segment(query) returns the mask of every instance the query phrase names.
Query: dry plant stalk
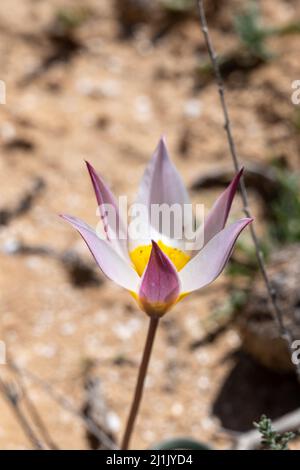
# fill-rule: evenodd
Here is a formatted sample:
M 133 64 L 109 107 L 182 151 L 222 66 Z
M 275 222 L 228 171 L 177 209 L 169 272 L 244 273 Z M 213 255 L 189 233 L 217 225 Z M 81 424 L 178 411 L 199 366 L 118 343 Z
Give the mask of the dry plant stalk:
M 14 360 L 10 356 L 7 360 L 9 367 L 20 377 L 26 377 L 33 382 L 43 389 L 46 394 L 55 402 L 62 408 L 67 411 L 74 416 L 80 419 L 88 431 L 90 432 L 98 438 L 98 440 L 104 443 L 107 449 L 112 450 L 118 450 L 118 447 L 116 445 L 105 432 L 102 431 L 92 419 L 84 415 L 84 413 L 79 409 L 64 395 L 56 391 L 51 384 L 37 376 L 33 373 L 26 369 L 19 367 Z M 1 386 L 0 389 L 1 392 Z
M 224 117 L 224 126 L 234 167 L 236 172 L 240 172 L 240 167 L 239 160 L 232 132 L 230 119 L 225 96 L 225 89 L 216 54 L 208 29 L 204 7 L 203 0 L 197 0 L 200 20 L 200 26 L 204 36 L 209 55 L 213 68 L 216 80 L 222 109 Z M 252 239 L 254 244 L 257 261 L 265 283 L 270 300 L 275 320 L 278 326 L 281 337 L 286 340 L 291 357 L 294 349 L 292 347 L 293 338 L 289 330 L 285 327 L 284 320 L 284 314 L 278 304 L 276 292 L 268 275 L 260 245 L 255 229 L 254 224 L 250 224 L 249 226 Z M 242 175 L 239 183 L 244 212 L 247 217 L 251 218 L 251 212 L 249 207 L 247 191 L 243 175 Z M 294 364 L 298 380 L 300 383 L 300 364 Z
M 5 398 L 9 404 L 15 416 L 17 421 L 20 426 L 35 450 L 45 450 L 44 444 L 40 441 L 32 427 L 29 421 L 23 412 L 20 406 L 20 396 L 13 383 L 5 383 L 0 377 L 0 392 Z

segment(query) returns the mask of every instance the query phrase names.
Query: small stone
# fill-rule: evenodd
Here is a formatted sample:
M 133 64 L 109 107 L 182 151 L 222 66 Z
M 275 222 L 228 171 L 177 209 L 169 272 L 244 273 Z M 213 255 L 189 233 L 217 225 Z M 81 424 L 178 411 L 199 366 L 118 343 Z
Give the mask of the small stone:
M 211 418 L 207 417 L 206 417 L 201 420 L 202 429 L 203 428 L 205 430 L 211 430 L 215 427 L 214 422 Z
M 171 412 L 173 416 L 179 416 L 183 414 L 184 408 L 182 404 L 178 402 L 179 403 L 175 403 L 172 405 Z
M 204 351 L 197 351 L 195 355 L 196 357 L 196 358 L 201 365 L 207 365 L 210 361 L 210 359 L 208 353 Z
M 83 95 L 91 97 L 100 97 L 113 98 L 119 96 L 121 92 L 121 87 L 119 82 L 115 80 L 109 80 L 102 82 L 98 82 L 93 80 L 89 78 L 82 78 L 77 81 L 75 85 L 78 92 Z
M 118 432 L 119 431 L 121 427 L 121 423 L 119 418 L 117 414 L 111 411 L 107 413 L 107 423 L 110 430 L 114 433 Z
M 10 239 L 5 241 L 3 248 L 4 253 L 9 254 L 13 254 L 17 252 L 20 246 L 20 244 L 18 240 L 14 239 Z
M 230 330 L 227 334 L 226 338 L 228 343 L 231 347 L 236 347 L 240 346 L 241 342 L 241 341 L 240 337 L 236 331 L 232 330 Z
M 0 134 L 4 142 L 7 142 L 15 138 L 16 134 L 16 130 L 13 124 L 7 121 L 6 121 L 2 123 L 0 129 Z
M 70 336 L 74 334 L 76 330 L 76 326 L 72 323 L 69 322 L 65 323 L 64 323 L 61 328 L 61 334 L 64 336 Z
M 102 325 L 107 322 L 108 316 L 109 314 L 110 313 L 104 310 L 99 310 L 101 311 L 96 312 L 93 317 L 93 321 L 95 325 Z
M 210 384 L 210 380 L 206 375 L 205 377 L 204 375 L 200 377 L 197 382 L 198 387 L 202 390 L 207 390 L 209 388 Z
M 146 121 L 150 119 L 152 112 L 152 107 L 151 100 L 145 95 L 139 95 L 135 100 L 134 106 L 137 119 L 141 121 Z
M 57 353 L 57 349 L 56 345 L 52 344 L 41 344 L 43 345 L 38 345 L 34 348 L 37 355 L 49 359 L 53 358 L 56 354 Z
M 188 117 L 193 119 L 198 118 L 201 116 L 202 112 L 202 107 L 200 102 L 196 99 L 191 99 L 187 101 L 186 101 L 184 105 L 184 115 Z
M 113 330 L 117 337 L 121 339 L 122 340 L 127 340 L 131 338 L 134 333 L 140 329 L 140 321 L 137 319 L 131 319 L 126 323 L 119 323 L 114 326 Z

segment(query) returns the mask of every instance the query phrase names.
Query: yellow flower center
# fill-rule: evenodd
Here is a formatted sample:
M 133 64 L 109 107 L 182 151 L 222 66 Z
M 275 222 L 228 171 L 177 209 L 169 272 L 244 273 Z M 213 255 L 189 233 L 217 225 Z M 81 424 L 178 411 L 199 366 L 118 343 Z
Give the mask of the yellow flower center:
M 143 245 L 139 246 L 130 252 L 130 257 L 137 272 L 141 277 L 148 263 L 151 252 L 152 246 L 151 244 L 147 245 Z M 180 250 L 176 248 L 165 245 L 162 241 L 158 241 L 158 245 L 164 253 L 172 262 L 179 272 L 187 263 L 190 259 L 190 256 Z

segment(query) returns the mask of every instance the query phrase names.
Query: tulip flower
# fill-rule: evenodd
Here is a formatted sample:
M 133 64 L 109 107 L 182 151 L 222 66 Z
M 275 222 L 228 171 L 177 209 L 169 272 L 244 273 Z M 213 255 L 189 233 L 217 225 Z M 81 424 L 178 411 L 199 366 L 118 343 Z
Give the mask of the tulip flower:
M 119 211 L 116 200 L 110 190 L 91 165 L 87 163 L 88 170 L 91 178 L 104 227 L 105 239 L 101 238 L 94 229 L 79 219 L 67 215 L 61 216 L 66 220 L 80 233 L 100 268 L 105 275 L 117 284 L 131 292 L 137 301 L 140 308 L 150 316 L 150 324 L 136 391 L 123 442 L 122 448 L 127 448 L 142 393 L 143 385 L 155 333 L 159 318 L 186 295 L 213 282 L 223 270 L 230 256 L 236 241 L 241 232 L 253 219 L 247 218 L 240 219 L 225 228 L 233 199 L 237 189 L 242 170 L 234 177 L 225 191 L 221 194 L 204 220 L 203 237 L 203 246 L 187 252 L 184 248 L 184 244 L 167 237 L 152 226 L 148 226 L 149 239 L 139 241 L 130 239 L 125 223 Z M 151 224 L 150 213 L 152 204 L 178 204 L 182 207 L 190 203 L 189 196 L 179 174 L 170 160 L 164 139 L 162 138 L 158 145 L 142 179 L 136 202 L 146 208 L 144 220 L 144 225 Z M 117 217 L 117 224 L 113 227 L 105 209 L 106 205 L 113 207 Z
M 204 223 L 204 244 L 201 249 L 192 254 L 174 246 L 173 239 L 167 244 L 164 236 L 152 230 L 156 239 L 149 240 L 148 244 L 139 245 L 135 239 L 135 249 L 129 250 L 131 241 L 124 238 L 118 238 L 118 234 L 125 232 L 125 224 L 119 213 L 116 200 L 110 190 L 88 162 L 87 165 L 104 224 L 107 240 L 100 238 L 94 229 L 79 219 L 65 215 L 61 216 L 66 220 L 80 233 L 103 273 L 114 282 L 132 293 L 140 306 L 148 315 L 162 316 L 175 304 L 189 293 L 206 286 L 216 279 L 224 269 L 239 235 L 252 219 L 243 218 L 226 227 L 225 226 L 242 171 L 238 173 L 228 187 L 215 202 Z M 180 176 L 169 158 L 164 138 L 161 140 L 143 177 L 136 203 L 143 204 L 150 212 L 152 204 L 184 205 L 190 203 L 188 195 Z M 115 208 L 117 216 L 118 233 L 109 226 L 109 218 L 101 209 L 106 203 Z M 110 238 L 110 230 L 114 232 Z M 149 223 L 146 217 L 144 223 Z

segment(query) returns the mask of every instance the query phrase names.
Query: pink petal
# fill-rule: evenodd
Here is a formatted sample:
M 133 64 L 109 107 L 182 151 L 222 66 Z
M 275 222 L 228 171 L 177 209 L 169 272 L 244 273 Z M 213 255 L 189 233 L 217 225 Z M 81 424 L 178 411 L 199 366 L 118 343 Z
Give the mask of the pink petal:
M 126 259 L 129 259 L 127 247 L 127 231 L 124 223 L 120 215 L 116 199 L 108 187 L 89 162 L 86 162 L 87 167 L 89 172 L 94 189 L 104 227 L 105 234 L 107 239 L 120 254 L 124 255 Z M 115 210 L 115 220 L 109 220 L 105 206 L 105 205 L 109 205 Z
M 96 233 L 89 225 L 77 218 L 65 215 L 61 217 L 71 224 L 81 235 L 86 243 L 94 258 L 100 268 L 106 276 L 119 285 L 133 292 L 137 292 L 138 286 L 140 279 L 136 272 L 113 248 L 108 242 L 98 237 Z
M 224 268 L 230 256 L 237 238 L 241 232 L 253 219 L 248 218 L 244 218 L 223 229 L 209 241 L 199 253 L 193 258 L 186 265 L 179 273 L 181 284 L 181 291 L 182 293 L 194 291 L 207 285 L 217 278 Z
M 243 172 L 243 167 L 235 176 L 232 181 L 226 189 L 218 198 L 214 204 L 205 221 L 204 230 L 204 245 L 219 232 L 223 229 L 226 223 L 229 214 L 233 199 L 237 189 L 239 182 L 241 176 Z
M 139 292 L 139 299 L 147 314 L 148 313 L 155 313 L 163 314 L 178 298 L 180 288 L 178 276 L 176 270 L 173 265 L 159 247 L 156 242 L 152 241 L 152 249 L 149 261 L 142 278 L 142 280 Z
M 150 218 L 152 204 L 156 204 L 160 205 L 165 203 L 170 206 L 174 204 L 178 204 L 182 205 L 191 203 L 186 189 L 179 174 L 169 157 L 165 139 L 161 138 L 150 162 L 146 169 L 141 182 L 137 198 L 136 203 L 146 205 L 148 218 L 143 222 L 148 225 Z M 159 232 L 160 231 L 158 226 L 153 228 Z M 164 234 L 168 236 L 170 234 Z

